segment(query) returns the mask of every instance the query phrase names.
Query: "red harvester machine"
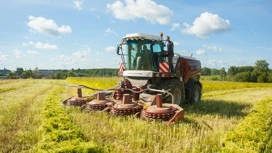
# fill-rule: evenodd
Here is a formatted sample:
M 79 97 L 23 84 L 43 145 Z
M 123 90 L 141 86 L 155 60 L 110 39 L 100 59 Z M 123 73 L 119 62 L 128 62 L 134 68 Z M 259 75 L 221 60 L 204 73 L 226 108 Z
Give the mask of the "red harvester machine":
M 174 54 L 173 63 L 169 63 L 164 51 L 165 43 L 162 34 L 160 36 L 138 33 L 125 35 L 117 48 L 117 54 L 121 56 L 122 62 L 119 66 L 119 76 L 122 76 L 122 79 L 117 86 L 107 89 L 96 89 L 82 85 L 77 85 L 78 89 L 78 98 L 69 98 L 62 102 L 67 105 L 73 105 L 80 106 L 84 109 L 102 111 L 106 111 L 114 115 L 118 115 L 122 116 L 133 115 L 146 119 L 165 121 L 169 123 L 180 121 L 184 119 L 184 110 L 180 107 L 185 103 L 196 103 L 201 100 L 202 90 L 202 84 L 200 83 L 201 67 L 200 61 L 194 58 L 181 56 L 178 54 Z M 96 90 L 98 91 L 91 95 L 82 98 L 81 88 L 86 88 Z M 170 64 L 173 64 L 174 70 L 172 73 L 170 70 Z M 96 96 L 96 99 L 88 100 L 90 96 Z

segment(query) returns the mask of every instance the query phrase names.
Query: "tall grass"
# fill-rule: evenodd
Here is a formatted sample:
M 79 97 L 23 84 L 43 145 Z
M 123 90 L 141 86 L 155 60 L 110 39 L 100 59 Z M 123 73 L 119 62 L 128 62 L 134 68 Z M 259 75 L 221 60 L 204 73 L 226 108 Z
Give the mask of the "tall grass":
M 120 80 L 120 78 L 118 77 L 92 77 L 86 78 L 88 77 L 78 78 L 68 77 L 66 80 L 69 82 L 76 84 L 81 84 L 96 88 L 109 88 L 117 85 L 117 84 Z
M 222 82 L 202 81 L 204 93 L 202 103 L 191 105 L 187 105 L 184 107 L 185 113 L 185 120 L 178 124 L 168 127 L 167 127 L 165 123 L 151 122 L 144 121 L 136 118 L 130 117 L 124 118 L 118 117 L 114 117 L 104 113 L 92 112 L 82 112 L 76 108 L 67 108 L 67 111 L 89 140 L 93 141 L 104 148 L 103 152 L 188 152 L 221 152 L 224 140 L 224 135 L 228 133 L 229 130 L 236 127 L 239 122 L 250 113 L 255 103 L 262 99 L 267 98 L 272 91 L 271 84 L 251 84 L 230 82 L 230 85 L 226 82 Z M 103 83 L 96 80 L 97 84 L 101 83 L 101 89 L 105 86 Z M 70 94 L 72 89 L 66 92 Z M 108 81 L 112 80 L 108 77 Z
M 234 146 L 238 151 L 269 152 L 271 149 L 271 129 L 269 117 L 271 108 L 271 98 L 272 88 L 271 84 L 249 84 L 243 83 L 202 81 L 204 93 L 203 98 L 201 103 L 184 106 L 185 114 L 185 120 L 169 127 L 163 122 L 151 122 L 132 117 L 120 117 L 112 116 L 106 113 L 81 111 L 78 107 L 63 107 L 61 101 L 72 95 L 76 95 L 76 88 L 62 87 L 56 87 L 55 84 L 82 84 L 96 88 L 100 88 L 104 89 L 114 86 L 118 83 L 119 78 L 68 78 L 67 81 L 43 80 L 14 80 L 3 83 L 0 82 L 0 89 L 5 89 L 9 87 L 14 89 L 0 93 L 0 152 L 91 152 L 93 148 L 97 151 L 97 146 L 101 147 L 103 152 L 158 152 L 162 153 L 199 152 L 230 152 L 234 150 L 227 150 Z M 244 146 L 250 145 L 253 141 L 260 145 L 252 145 L 247 150 Z M 93 91 L 86 91 L 87 94 Z
M 253 83 L 241 82 L 237 82 L 219 81 L 213 81 L 203 80 L 201 81 L 203 84 L 203 90 L 204 94 L 206 92 L 214 91 L 231 90 L 236 89 L 253 88 L 268 87 L 272 87 L 272 83 Z
M 4 80 L 0 81 L 0 93 L 5 92 L 12 90 L 13 90 L 25 87 L 31 85 L 35 83 L 34 81 L 30 79 L 26 80 L 18 79 L 20 80 Z
M 1 98 L 0 101 L 0 152 L 20 152 L 25 151 L 29 149 L 39 141 L 40 135 L 39 129 L 40 123 L 40 115 L 39 115 L 45 96 L 51 89 L 53 85 L 51 81 L 41 81 L 39 80 L 31 81 L 32 83 L 27 86 L 21 86 L 21 80 L 13 80 L 15 81 L 10 83 L 21 87 L 10 91 L 2 93 L 0 93 Z M 27 81 L 22 84 L 29 83 Z M 18 85 L 15 84 L 18 83 Z
M 121 117 L 114 117 L 104 113 L 94 112 L 81 112 L 75 108 L 71 108 L 68 110 L 70 114 L 89 140 L 95 141 L 99 146 L 103 146 L 103 152 L 152 152 L 156 153 L 163 152 L 204 152 L 219 151 L 221 147 L 220 140 L 221 131 L 214 131 L 207 126 L 206 124 L 192 118 L 187 118 L 184 122 L 168 127 L 166 123 L 154 122 L 148 122 L 137 118 L 129 117 L 125 118 Z
M 118 77 L 86 77 L 79 78 L 73 77 L 68 77 L 66 80 L 71 83 L 74 84 L 79 84 L 84 85 L 95 88 L 101 89 L 105 89 L 113 87 L 117 85 L 120 80 L 120 78 Z M 84 89 L 83 92 L 83 94 L 90 94 L 95 92 L 94 90 L 86 89 Z

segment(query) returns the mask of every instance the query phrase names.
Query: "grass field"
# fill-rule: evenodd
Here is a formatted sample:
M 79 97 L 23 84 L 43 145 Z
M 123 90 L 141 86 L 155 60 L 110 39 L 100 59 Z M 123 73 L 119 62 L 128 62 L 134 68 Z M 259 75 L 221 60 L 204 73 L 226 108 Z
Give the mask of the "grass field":
M 0 80 L 0 152 L 109 152 L 178 152 L 242 152 L 272 152 L 272 121 L 271 117 L 272 113 L 272 84 L 237 83 L 229 82 L 207 81 L 203 80 L 203 97 L 201 103 L 184 106 L 185 112 L 185 120 L 169 127 L 164 123 L 148 122 L 137 118 L 131 117 L 124 118 L 111 116 L 105 113 L 81 111 L 78 107 L 63 107 L 61 101 L 69 97 L 76 96 L 76 88 L 59 86 L 58 84 L 82 84 L 97 88 L 108 88 L 116 85 L 120 78 L 67 78 L 69 79 L 60 81 L 54 80 Z M 90 90 L 83 90 L 84 95 L 94 92 Z

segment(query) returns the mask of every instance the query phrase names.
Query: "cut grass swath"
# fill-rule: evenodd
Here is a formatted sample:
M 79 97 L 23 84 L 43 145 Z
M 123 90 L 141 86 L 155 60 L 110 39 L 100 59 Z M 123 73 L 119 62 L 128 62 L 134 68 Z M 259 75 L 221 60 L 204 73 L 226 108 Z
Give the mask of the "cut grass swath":
M 45 102 L 43 112 L 42 111 L 43 119 L 41 129 L 43 134 L 42 136 L 42 140 L 38 143 L 36 147 L 33 151 L 36 152 L 99 152 L 99 148 L 91 142 L 86 142 L 82 133 L 79 129 L 75 127 L 68 116 L 60 102 L 61 102 L 60 94 L 63 90 L 63 87 L 59 87 L 52 91 L 48 96 Z
M 270 98 L 262 101 L 255 105 L 254 109 L 253 110 L 233 131 L 229 132 L 226 136 L 226 140 L 224 144 L 223 152 L 264 152 L 271 153 L 272 151 L 272 97 Z
M 45 97 L 53 87 L 50 83 L 51 81 L 42 82 L 42 81 L 35 80 L 35 83 L 8 92 L 0 93 L 0 138 L 0 152 L 23 152 L 30 149 L 36 144 L 40 137 L 38 128 L 40 124 L 40 116 L 39 114 Z M 15 81 L 19 84 L 21 82 Z

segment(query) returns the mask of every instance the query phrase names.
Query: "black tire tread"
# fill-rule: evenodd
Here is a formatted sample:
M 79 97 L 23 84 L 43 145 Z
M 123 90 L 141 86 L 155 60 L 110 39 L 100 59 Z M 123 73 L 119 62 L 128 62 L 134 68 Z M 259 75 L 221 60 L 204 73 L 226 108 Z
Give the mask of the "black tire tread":
M 175 89 L 175 88 L 179 88 L 181 92 L 181 101 L 180 105 L 183 105 L 185 102 L 185 91 L 183 82 L 182 82 L 177 79 L 171 79 L 167 80 L 164 80 L 165 82 L 161 84 L 161 89 L 167 90 L 171 89 L 170 90 L 169 92 L 173 93 Z M 172 99 L 170 95 L 168 97 L 167 94 L 165 94 L 167 93 L 163 94 L 163 102 L 171 103 L 172 101 Z

